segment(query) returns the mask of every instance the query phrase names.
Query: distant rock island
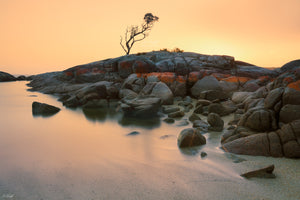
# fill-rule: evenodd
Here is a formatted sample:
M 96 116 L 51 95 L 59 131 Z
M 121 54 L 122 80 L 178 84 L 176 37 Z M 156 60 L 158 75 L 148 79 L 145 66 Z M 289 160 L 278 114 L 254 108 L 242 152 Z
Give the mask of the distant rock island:
M 193 128 L 182 132 L 189 132 L 180 137 L 180 143 L 193 144 L 198 142 L 188 141 L 183 136 L 187 135 L 191 139 L 199 137 L 199 132 L 216 131 L 222 132 L 221 147 L 226 151 L 239 154 L 297 158 L 300 158 L 300 60 L 295 60 L 277 69 L 271 70 L 236 60 L 230 56 L 208 55 L 186 52 L 153 51 L 146 53 L 141 53 L 79 65 L 62 71 L 47 73 L 31 76 L 32 81 L 28 84 L 33 91 L 38 91 L 48 94 L 57 95 L 66 107 L 83 107 L 83 109 L 104 108 L 121 109 L 125 116 L 144 118 L 156 116 L 159 112 L 163 112 L 169 116 L 164 121 L 169 123 L 188 114 L 189 122 L 193 123 Z M 223 129 L 224 125 L 222 117 L 233 113 L 234 117 L 228 129 Z M 200 114 L 208 116 L 207 121 L 201 120 Z M 5 80 L 1 71 L 1 81 Z

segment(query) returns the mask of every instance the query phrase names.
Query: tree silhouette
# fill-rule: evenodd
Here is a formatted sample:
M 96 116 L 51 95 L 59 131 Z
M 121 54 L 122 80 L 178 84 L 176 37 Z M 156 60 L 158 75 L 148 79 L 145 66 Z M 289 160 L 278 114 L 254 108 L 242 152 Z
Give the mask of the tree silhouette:
M 127 27 L 125 34 L 125 38 L 124 36 L 125 41 L 123 43 L 123 39 L 121 35 L 121 37 L 120 44 L 123 50 L 125 51 L 125 52 L 127 56 L 130 52 L 132 47 L 133 47 L 134 43 L 140 41 L 144 39 L 148 36 L 150 31 L 152 28 L 154 24 L 154 22 L 158 21 L 159 18 L 151 13 L 146 13 L 144 17 L 144 22 L 140 25 L 142 26 L 135 26 Z

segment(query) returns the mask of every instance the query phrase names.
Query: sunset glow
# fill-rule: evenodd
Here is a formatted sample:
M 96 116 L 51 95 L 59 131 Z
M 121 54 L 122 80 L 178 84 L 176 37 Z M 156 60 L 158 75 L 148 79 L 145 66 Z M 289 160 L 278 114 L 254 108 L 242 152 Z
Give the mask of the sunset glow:
M 151 12 L 159 17 L 159 22 L 155 24 L 148 38 L 138 44 L 132 49 L 132 53 L 143 52 L 162 49 L 178 47 L 183 50 L 206 54 L 222 54 L 234 56 L 238 60 L 249 62 L 262 67 L 280 67 L 287 62 L 300 58 L 300 19 L 299 14 L 300 4 L 299 0 L 205 0 L 190 0 L 142 1 L 132 0 L 124 1 L 82 0 L 0 0 L 0 25 L 1 29 L 0 36 L 0 71 L 6 71 L 13 74 L 34 74 L 65 69 L 76 65 L 123 55 L 125 55 L 119 44 L 120 35 L 123 35 L 127 26 L 140 24 L 145 13 Z

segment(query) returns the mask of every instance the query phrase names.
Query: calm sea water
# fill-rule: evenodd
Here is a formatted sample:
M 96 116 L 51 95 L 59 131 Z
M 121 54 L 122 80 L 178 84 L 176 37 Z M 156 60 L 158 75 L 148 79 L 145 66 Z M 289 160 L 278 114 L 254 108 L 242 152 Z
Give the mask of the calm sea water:
M 284 198 L 295 199 L 300 195 L 293 192 L 296 186 L 300 186 L 294 176 L 299 173 L 300 162 L 296 160 L 243 156 L 247 161 L 240 163 L 234 163 L 223 151 L 219 149 L 220 133 L 206 133 L 207 144 L 201 148 L 182 151 L 177 147 L 177 136 L 183 129 L 191 126 L 178 126 L 179 121 L 172 125 L 167 124 L 158 119 L 148 121 L 130 120 L 122 118 L 122 114 L 111 111 L 95 111 L 91 113 L 84 112 L 80 109 L 73 110 L 64 108 L 55 97 L 35 92 L 29 92 L 25 82 L 0 83 L 0 199 L 26 199 L 30 200 L 63 199 L 203 199 L 277 199 Z M 259 180 L 249 181 L 240 177 L 239 173 L 257 165 L 276 163 L 275 167 L 279 166 L 278 172 L 279 180 Z M 50 117 L 32 116 L 31 103 L 37 101 L 50 104 L 61 108 L 60 112 Z M 209 155 L 204 159 L 199 156 L 203 150 Z M 141 134 L 130 136 L 126 135 L 133 131 L 137 131 Z M 290 173 L 283 174 L 284 169 L 289 169 Z

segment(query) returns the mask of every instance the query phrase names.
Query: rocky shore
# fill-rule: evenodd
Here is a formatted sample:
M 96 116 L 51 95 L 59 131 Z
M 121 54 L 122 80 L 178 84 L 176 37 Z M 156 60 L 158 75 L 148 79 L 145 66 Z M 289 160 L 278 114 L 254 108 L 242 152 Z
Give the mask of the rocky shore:
M 77 66 L 61 71 L 42 74 L 31 76 L 32 80 L 29 84 L 31 90 L 59 96 L 59 100 L 67 107 L 98 108 L 105 108 L 109 107 L 121 110 L 125 116 L 144 118 L 157 116 L 161 111 L 169 116 L 163 120 L 168 123 L 187 115 L 189 120 L 184 123 L 193 123 L 193 129 L 182 130 L 178 140 L 179 146 L 204 145 L 205 141 L 200 134 L 209 131 L 217 131 L 222 134 L 221 147 L 226 151 L 238 154 L 296 158 L 300 158 L 300 60 L 293 61 L 275 70 L 270 70 L 239 61 L 229 56 L 214 56 L 183 52 L 178 53 L 162 51 L 142 53 L 94 62 Z M 224 124 L 222 117 L 230 114 L 235 116 L 231 122 L 229 128 L 224 129 Z M 201 120 L 202 115 L 207 116 L 207 120 Z M 175 99 L 177 103 L 175 107 L 173 104 Z

